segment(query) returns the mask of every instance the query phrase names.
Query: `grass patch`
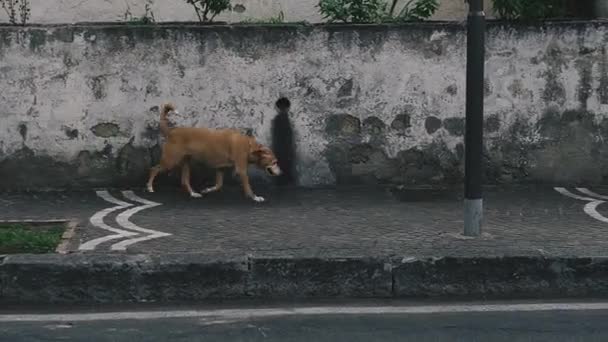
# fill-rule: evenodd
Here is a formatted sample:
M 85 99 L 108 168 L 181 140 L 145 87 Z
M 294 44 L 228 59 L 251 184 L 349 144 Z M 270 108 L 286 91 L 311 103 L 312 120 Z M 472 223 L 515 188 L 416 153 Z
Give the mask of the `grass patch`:
M 0 224 L 0 254 L 30 253 L 37 254 L 54 252 L 61 241 L 65 227 L 60 224 L 36 225 L 31 225 L 20 223 L 10 224 Z

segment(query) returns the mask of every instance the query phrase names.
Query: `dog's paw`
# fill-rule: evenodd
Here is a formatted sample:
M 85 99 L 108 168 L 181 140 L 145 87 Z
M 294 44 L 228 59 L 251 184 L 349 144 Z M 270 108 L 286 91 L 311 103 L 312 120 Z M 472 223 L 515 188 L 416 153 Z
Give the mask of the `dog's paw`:
M 201 191 L 204 194 L 206 194 L 216 191 L 216 187 L 208 187 L 210 188 L 206 188 Z
M 254 196 L 253 199 L 255 202 L 260 203 L 265 201 L 264 197 L 258 196 Z
M 202 196 L 202 194 L 195 192 L 191 192 L 190 195 L 193 198 L 201 198 Z
M 147 192 L 152 193 L 154 193 L 154 189 L 152 187 L 148 187 L 146 188 Z

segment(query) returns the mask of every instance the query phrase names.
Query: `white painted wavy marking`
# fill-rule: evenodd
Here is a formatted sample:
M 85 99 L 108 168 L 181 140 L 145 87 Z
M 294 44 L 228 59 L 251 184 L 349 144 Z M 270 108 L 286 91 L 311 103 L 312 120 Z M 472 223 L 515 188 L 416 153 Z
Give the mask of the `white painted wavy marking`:
M 117 216 L 116 220 L 118 224 L 127 229 L 148 234 L 147 236 L 130 239 L 113 244 L 111 248 L 113 250 L 125 250 L 129 246 L 136 243 L 166 236 L 170 236 L 171 234 L 153 230 L 140 227 L 133 223 L 129 220 L 132 215 L 140 211 L 161 205 L 161 203 L 154 202 L 141 198 L 131 191 L 123 191 L 123 196 L 132 201 L 142 203 L 143 205 L 132 208 L 121 213 Z
M 93 250 L 100 244 L 104 242 L 116 239 L 138 235 L 137 233 L 127 231 L 109 226 L 110 225 L 105 224 L 103 220 L 105 216 L 117 210 L 127 208 L 133 205 L 133 204 L 121 201 L 112 196 L 109 192 L 104 190 L 105 191 L 96 191 L 97 195 L 108 202 L 116 204 L 116 206 L 104 209 L 95 213 L 89 220 L 92 225 L 99 228 L 115 233 L 114 235 L 109 235 L 91 240 L 79 246 L 79 250 Z
M 597 207 L 601 204 L 606 203 L 603 201 L 593 201 L 595 202 L 590 202 L 585 205 L 584 210 L 588 215 L 602 222 L 607 223 L 608 223 L 608 218 L 607 218 L 602 215 L 597 211 Z
M 555 187 L 554 190 L 555 190 L 561 194 L 574 199 L 585 201 L 596 201 L 598 200 L 594 198 L 584 197 L 574 194 L 566 189 L 562 187 Z
M 595 197 L 593 198 L 604 200 L 608 200 L 608 196 L 598 194 L 589 190 L 586 188 L 576 188 L 578 191 L 588 196 Z
M 564 188 L 553 188 L 558 192 L 566 196 L 579 200 L 587 201 L 588 202 L 584 207 L 584 212 L 588 215 L 597 220 L 608 224 L 608 219 L 602 215 L 597 211 L 597 207 L 606 202 L 598 199 L 599 198 L 608 199 L 608 196 L 599 195 L 585 188 L 575 188 L 580 192 L 586 195 L 596 197 L 598 198 L 585 197 L 579 196 L 570 192 Z

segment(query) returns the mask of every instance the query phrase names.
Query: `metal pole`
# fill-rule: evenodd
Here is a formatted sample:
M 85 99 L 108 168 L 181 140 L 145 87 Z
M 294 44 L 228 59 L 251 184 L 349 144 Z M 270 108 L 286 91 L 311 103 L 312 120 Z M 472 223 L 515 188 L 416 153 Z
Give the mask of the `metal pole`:
M 467 59 L 466 94 L 466 118 L 465 141 L 465 175 L 464 236 L 479 236 L 481 232 L 483 214 L 482 187 L 483 121 L 484 79 L 484 49 L 485 27 L 485 15 L 483 9 L 483 0 L 469 0 L 469 9 L 467 29 Z

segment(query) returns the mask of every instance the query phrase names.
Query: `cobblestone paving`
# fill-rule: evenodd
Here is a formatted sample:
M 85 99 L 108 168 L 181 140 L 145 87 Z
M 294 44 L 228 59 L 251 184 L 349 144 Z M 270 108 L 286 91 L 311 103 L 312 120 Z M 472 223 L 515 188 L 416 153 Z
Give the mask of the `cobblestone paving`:
M 587 202 L 567 197 L 557 192 L 551 187 L 521 187 L 487 190 L 484 197 L 485 207 L 484 236 L 472 239 L 462 237 L 462 199 L 459 191 L 404 190 L 396 192 L 380 188 L 316 189 L 256 190 L 268 199 L 267 203 L 256 204 L 244 199 L 238 187 L 232 187 L 200 199 L 191 199 L 178 189 L 169 189 L 153 194 L 134 191 L 139 197 L 163 204 L 135 213 L 130 220 L 140 227 L 168 233 L 173 235 L 132 244 L 126 253 L 200 253 L 212 255 L 299 256 L 311 257 L 390 256 L 403 257 L 517 255 L 586 256 L 603 256 L 608 254 L 608 224 L 590 216 L 583 210 Z M 63 192 L 8 194 L 0 195 L 0 219 L 42 219 L 71 218 L 80 221 L 76 242 L 83 242 L 109 234 L 91 224 L 88 219 L 98 211 L 115 205 L 97 196 L 94 191 Z M 109 249 L 114 241 L 98 245 L 94 252 L 121 253 Z M 105 223 L 117 228 L 116 217 L 121 209 L 105 217 Z M 608 218 L 608 204 L 600 204 L 596 211 Z M 127 201 L 121 191 L 111 190 L 111 194 L 117 199 Z M 591 188 L 596 193 L 608 195 L 608 188 Z

